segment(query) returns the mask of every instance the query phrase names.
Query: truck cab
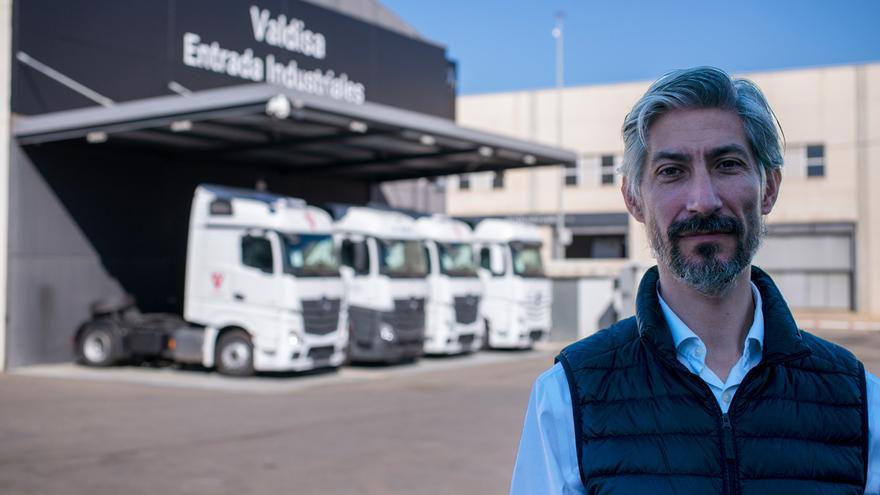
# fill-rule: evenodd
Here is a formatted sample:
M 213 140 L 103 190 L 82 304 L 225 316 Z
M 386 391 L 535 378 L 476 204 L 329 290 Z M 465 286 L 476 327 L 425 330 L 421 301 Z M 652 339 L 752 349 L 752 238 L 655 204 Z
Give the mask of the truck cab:
M 335 226 L 341 247 L 342 272 L 345 283 L 350 319 L 349 357 L 352 362 L 393 362 L 414 360 L 423 354 L 427 287 L 427 257 L 422 239 L 416 229 L 415 220 L 404 213 L 364 207 L 352 206 L 340 210 Z
M 332 221 L 327 213 L 298 199 L 260 192 L 203 184 L 196 189 L 191 212 L 186 269 L 184 317 L 191 325 L 204 328 L 201 344 L 201 363 L 229 374 L 249 374 L 255 371 L 302 371 L 320 367 L 338 367 L 344 362 L 347 339 L 347 314 Z M 182 335 L 177 338 L 182 345 L 188 340 Z
M 455 354 L 476 351 L 482 347 L 485 333 L 484 319 L 479 315 L 482 285 L 478 275 L 472 228 L 467 224 L 440 214 L 419 218 L 416 222 L 419 233 L 424 237 L 428 262 L 428 295 L 427 299 L 425 353 L 430 354 Z
M 496 219 L 485 219 L 474 228 L 474 236 L 479 247 L 480 265 L 480 277 L 483 283 L 483 298 L 481 310 L 486 327 L 488 346 L 494 348 L 531 348 L 535 342 L 548 339 L 552 324 L 551 313 L 552 295 L 550 281 L 545 277 L 541 255 L 541 237 L 538 227 L 527 223 Z

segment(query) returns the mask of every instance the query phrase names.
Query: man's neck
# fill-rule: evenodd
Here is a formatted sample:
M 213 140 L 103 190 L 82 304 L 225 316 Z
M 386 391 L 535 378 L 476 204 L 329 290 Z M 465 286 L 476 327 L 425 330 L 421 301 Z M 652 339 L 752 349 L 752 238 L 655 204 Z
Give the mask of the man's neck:
M 660 293 L 666 303 L 673 311 L 703 342 L 707 348 L 706 365 L 724 382 L 732 367 L 742 355 L 744 340 L 753 321 L 754 311 L 754 303 L 750 282 L 751 270 L 749 266 L 735 279 L 730 288 L 719 296 L 707 296 L 695 290 L 676 277 L 664 267 L 659 266 Z

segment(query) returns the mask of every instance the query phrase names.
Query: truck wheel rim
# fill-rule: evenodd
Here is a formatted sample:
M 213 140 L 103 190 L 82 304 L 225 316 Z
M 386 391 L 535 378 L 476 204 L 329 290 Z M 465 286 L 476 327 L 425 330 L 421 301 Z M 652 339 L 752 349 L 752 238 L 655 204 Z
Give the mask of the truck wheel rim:
M 83 347 L 83 353 L 86 359 L 91 362 L 99 362 L 103 361 L 107 358 L 110 347 L 110 336 L 102 332 L 93 332 L 86 337 Z
M 221 353 L 221 361 L 224 367 L 228 369 L 241 369 L 245 367 L 249 361 L 250 351 L 249 347 L 244 342 L 235 342 L 226 346 L 225 346 Z

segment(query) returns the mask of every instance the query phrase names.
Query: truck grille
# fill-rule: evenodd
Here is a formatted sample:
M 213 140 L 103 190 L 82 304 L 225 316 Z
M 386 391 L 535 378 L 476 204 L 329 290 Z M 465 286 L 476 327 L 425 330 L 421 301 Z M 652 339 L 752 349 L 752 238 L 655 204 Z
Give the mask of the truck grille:
M 321 347 L 317 347 L 310 349 L 308 353 L 308 357 L 316 361 L 322 361 L 327 360 L 331 358 L 334 352 L 334 346 L 323 346 Z
M 468 324 L 475 322 L 477 320 L 480 297 L 476 296 L 470 295 L 469 296 L 457 297 L 454 298 L 454 307 L 457 323 Z
M 423 332 L 425 324 L 425 318 L 424 299 L 414 299 L 402 299 L 394 301 L 394 311 L 389 315 L 387 315 L 387 322 L 391 324 L 398 333 L 417 332 Z
M 321 299 L 321 300 L 302 301 L 304 327 L 305 333 L 316 335 L 325 335 L 331 333 L 337 329 L 338 325 L 340 306 L 340 299 Z

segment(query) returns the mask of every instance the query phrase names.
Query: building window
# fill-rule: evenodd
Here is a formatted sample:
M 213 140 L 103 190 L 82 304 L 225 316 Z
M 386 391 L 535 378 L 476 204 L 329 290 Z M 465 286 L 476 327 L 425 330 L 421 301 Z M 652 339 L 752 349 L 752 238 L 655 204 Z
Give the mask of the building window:
M 613 184 L 615 177 L 615 157 L 612 155 L 601 155 L 601 184 L 606 185 Z
M 566 248 L 564 256 L 568 259 L 596 259 L 627 258 L 626 241 L 626 235 L 595 235 L 573 234 L 572 241 Z
M 807 160 L 806 173 L 807 177 L 825 177 L 825 162 L 824 145 L 808 145 L 806 148 Z
M 494 172 L 492 183 L 492 189 L 504 189 L 504 170 Z
M 569 186 L 574 186 L 578 185 L 578 163 L 566 163 L 564 169 L 564 185 Z
M 459 175 L 459 190 L 469 190 L 470 188 L 470 179 L 469 175 L 463 174 L 464 175 Z

